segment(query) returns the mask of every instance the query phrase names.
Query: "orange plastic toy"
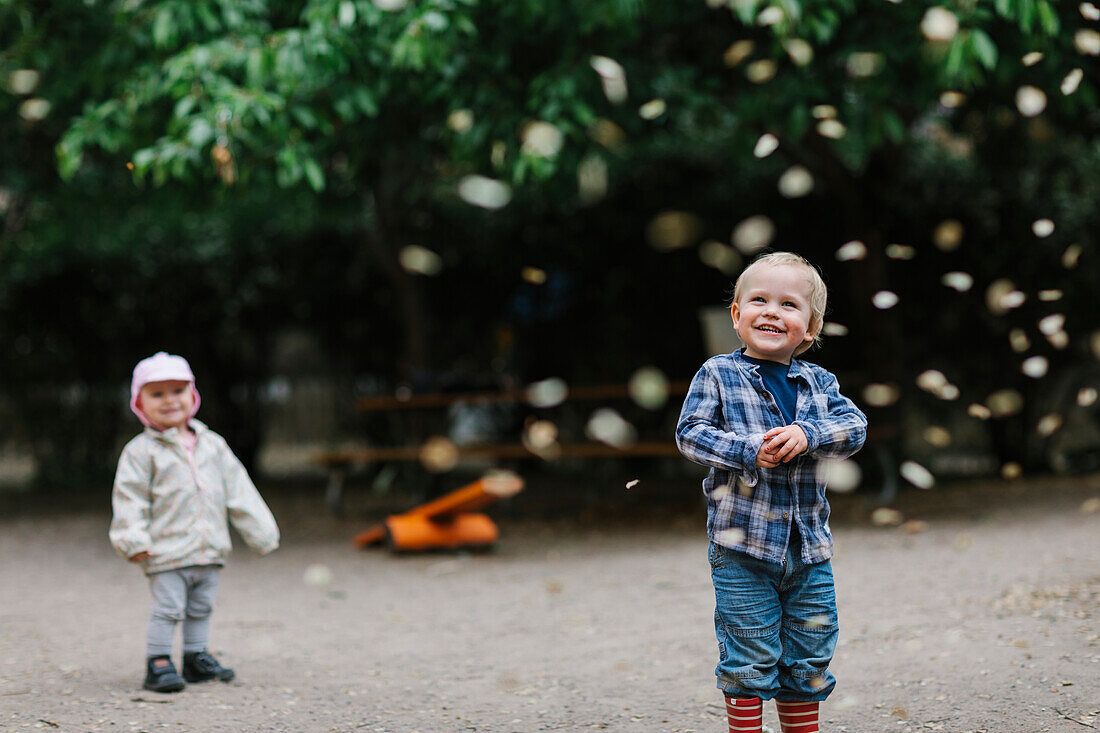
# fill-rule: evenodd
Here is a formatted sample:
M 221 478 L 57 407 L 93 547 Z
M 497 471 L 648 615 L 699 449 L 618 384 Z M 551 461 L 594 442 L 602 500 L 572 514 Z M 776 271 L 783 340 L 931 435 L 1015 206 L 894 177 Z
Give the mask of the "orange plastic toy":
M 487 515 L 473 511 L 498 500 L 515 496 L 524 486 L 522 479 L 512 473 L 494 473 L 446 495 L 421 505 L 403 514 L 391 515 L 383 523 L 371 527 L 356 535 L 352 541 L 353 545 L 360 548 L 387 542 L 394 550 L 409 551 L 485 546 L 493 544 L 499 538 L 499 529 Z

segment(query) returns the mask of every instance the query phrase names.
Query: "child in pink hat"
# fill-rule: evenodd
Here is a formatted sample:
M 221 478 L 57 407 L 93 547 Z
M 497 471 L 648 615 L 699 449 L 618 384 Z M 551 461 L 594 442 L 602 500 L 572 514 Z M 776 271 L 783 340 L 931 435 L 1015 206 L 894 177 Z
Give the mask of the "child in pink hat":
M 192 371 L 184 358 L 160 352 L 138 363 L 132 375 L 130 407 L 146 428 L 125 446 L 120 457 L 112 495 L 113 516 L 108 536 L 115 549 L 132 563 L 140 563 L 149 579 L 154 602 L 147 627 L 145 688 L 156 692 L 177 692 L 186 684 L 216 679 L 227 682 L 234 678 L 233 670 L 223 667 L 207 650 L 211 616 L 217 592 L 220 572 L 231 550 L 228 522 L 232 523 L 250 547 L 264 555 L 279 547 L 279 530 L 272 515 L 245 470 L 222 437 L 194 418 L 201 402 Z M 177 625 L 182 625 L 183 645 L 182 678 L 170 659 Z

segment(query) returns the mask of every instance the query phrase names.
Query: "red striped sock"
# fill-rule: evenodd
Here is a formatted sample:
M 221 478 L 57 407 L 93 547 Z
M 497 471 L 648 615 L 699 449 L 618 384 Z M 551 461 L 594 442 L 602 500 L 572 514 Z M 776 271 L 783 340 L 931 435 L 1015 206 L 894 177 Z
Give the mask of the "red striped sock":
M 760 698 L 747 698 L 725 697 L 729 733 L 762 733 L 762 702 Z
M 818 733 L 819 702 L 777 701 L 777 708 L 781 725 L 782 733 Z

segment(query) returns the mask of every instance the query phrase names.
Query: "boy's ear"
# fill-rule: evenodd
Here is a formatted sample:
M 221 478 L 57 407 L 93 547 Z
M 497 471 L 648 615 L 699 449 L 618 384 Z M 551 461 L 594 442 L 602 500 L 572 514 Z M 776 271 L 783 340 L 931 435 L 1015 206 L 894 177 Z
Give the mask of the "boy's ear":
M 738 304 L 735 302 L 733 302 L 730 307 L 731 318 L 736 329 L 740 316 L 740 312 Z

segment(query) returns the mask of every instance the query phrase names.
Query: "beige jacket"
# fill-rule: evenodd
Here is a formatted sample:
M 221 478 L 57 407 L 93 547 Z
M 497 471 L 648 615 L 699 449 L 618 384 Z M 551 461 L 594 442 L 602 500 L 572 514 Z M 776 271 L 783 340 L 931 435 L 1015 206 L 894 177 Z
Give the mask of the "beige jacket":
M 252 549 L 264 555 L 274 550 L 279 546 L 279 531 L 273 516 L 242 465 L 229 448 L 225 440 L 194 418 L 189 423 L 197 437 L 193 458 L 182 444 L 177 429 L 161 431 L 148 427 L 125 446 L 120 457 L 113 488 L 113 516 L 109 531 L 110 544 L 126 559 L 146 550 L 151 556 L 142 563 L 146 575 L 196 565 L 224 565 L 231 548 L 227 517 Z

